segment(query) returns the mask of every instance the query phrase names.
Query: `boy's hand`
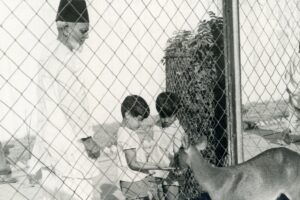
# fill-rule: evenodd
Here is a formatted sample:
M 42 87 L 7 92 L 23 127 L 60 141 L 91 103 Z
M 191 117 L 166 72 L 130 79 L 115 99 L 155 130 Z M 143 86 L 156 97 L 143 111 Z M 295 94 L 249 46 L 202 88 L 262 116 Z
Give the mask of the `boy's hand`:
M 186 170 L 182 169 L 183 170 L 176 168 L 173 170 L 172 169 L 172 173 L 177 176 L 181 176 L 186 173 Z
M 86 151 L 88 155 L 91 159 L 95 159 L 96 160 L 100 155 L 100 148 L 96 142 L 94 141 L 92 137 L 87 137 L 89 138 L 85 138 L 81 140 L 84 145 Z

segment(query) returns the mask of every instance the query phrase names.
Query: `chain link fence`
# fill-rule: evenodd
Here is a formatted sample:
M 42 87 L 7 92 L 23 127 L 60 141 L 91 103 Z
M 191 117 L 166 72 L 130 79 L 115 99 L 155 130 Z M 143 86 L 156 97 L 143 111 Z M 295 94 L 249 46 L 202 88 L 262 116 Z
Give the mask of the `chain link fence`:
M 288 77 L 290 65 L 297 60 L 299 49 L 299 18 L 300 10 L 298 1 L 253 1 L 241 0 L 239 9 L 240 17 L 240 36 L 241 69 L 243 113 L 244 132 L 243 135 L 244 159 L 246 160 L 263 151 L 273 147 L 284 146 L 290 148 L 299 152 L 299 147 L 297 132 L 288 133 L 296 126 L 292 121 L 291 116 L 294 115 L 294 109 L 289 109 L 289 96 L 287 90 L 290 81 Z
M 222 0 L 199 1 L 195 0 L 167 0 L 159 1 L 145 0 L 141 1 L 89 0 L 87 4 L 90 17 L 90 26 L 89 37 L 86 41 L 82 50 L 76 57 L 84 67 L 78 77 L 84 79 L 85 97 L 88 101 L 88 118 L 93 127 L 93 137 L 101 149 L 101 155 L 94 164 L 101 173 L 95 179 L 98 199 L 125 199 L 119 187 L 119 178 L 117 174 L 117 133 L 122 122 L 121 103 L 128 94 L 138 94 L 146 100 L 150 108 L 150 116 L 139 131 L 144 146 L 151 146 L 153 126 L 158 114 L 155 107 L 155 101 L 158 94 L 163 91 L 172 91 L 182 99 L 183 109 L 177 114 L 181 124 L 192 142 L 197 142 L 198 138 L 203 134 L 209 137 L 209 147 L 203 154 L 210 163 L 219 166 L 229 165 L 227 125 L 226 95 L 222 9 Z M 38 114 L 38 97 L 35 92 L 40 86 L 36 79 L 41 70 L 44 66 L 41 61 L 41 52 L 50 51 L 51 43 L 57 39 L 57 30 L 55 21 L 59 0 L 48 1 L 44 0 L 0 1 L 0 46 L 0 85 L 1 89 L 0 102 L 1 113 L 0 138 L 0 170 L 1 181 L 0 190 L 0 199 L 12 200 L 41 199 L 44 191 L 43 183 L 37 182 L 28 175 L 29 163 L 35 143 L 40 142 L 38 125 L 41 119 Z M 295 150 L 300 150 L 295 138 L 290 142 L 286 141 L 289 125 L 288 95 L 286 91 L 287 82 L 284 78 L 290 61 L 298 51 L 299 27 L 299 4 L 296 0 L 288 1 L 261 1 L 241 0 L 239 9 L 240 19 L 240 41 L 243 114 L 243 151 L 245 160 L 250 158 L 266 149 L 277 146 L 286 146 Z M 184 178 L 184 183 L 181 189 L 183 200 L 199 196 L 200 190 L 189 172 Z M 70 117 L 81 105 L 81 99 L 70 105 Z M 75 126 L 81 130 L 85 129 L 86 123 L 79 122 L 81 117 L 76 117 Z M 73 141 L 68 140 L 66 144 L 72 145 Z M 68 184 L 63 182 L 62 187 Z
M 173 91 L 184 99 L 189 98 L 191 102 L 184 100 L 185 104 L 193 109 L 181 111 L 179 119 L 191 139 L 197 139 L 197 135 L 201 135 L 201 129 L 205 128 L 210 139 L 210 150 L 205 154 L 210 162 L 221 166 L 227 164 L 227 150 L 226 121 L 223 125 L 220 135 L 215 139 L 214 126 L 219 126 L 218 117 L 215 121 L 215 111 L 218 104 L 218 99 L 214 98 L 215 93 L 207 92 L 215 87 L 218 72 L 216 65 L 210 73 L 212 77 L 208 79 L 203 76 L 201 80 L 208 80 L 204 90 L 198 88 L 202 85 L 194 81 L 209 69 L 208 63 L 204 68 L 199 68 L 201 60 L 193 60 L 193 54 L 186 54 L 186 64 L 170 64 L 181 58 L 167 53 L 167 48 L 172 38 L 182 31 L 186 30 L 196 36 L 198 24 L 205 19 L 211 20 L 212 13 L 216 16 L 221 16 L 222 10 L 222 1 L 137 1 L 89 0 L 87 4 L 90 20 L 89 37 L 86 41 L 81 52 L 73 55 L 85 68 L 76 76 L 76 80 L 85 88 L 83 96 L 88 100 L 88 112 L 82 111 L 93 125 L 94 138 L 101 149 L 101 154 L 95 164 L 100 172 L 96 179 L 96 192 L 100 199 L 124 199 L 119 187 L 119 178 L 117 174 L 117 135 L 122 119 L 121 112 L 121 103 L 128 94 L 137 94 L 145 98 L 150 107 L 151 116 L 147 119 L 139 132 L 142 137 L 143 144 L 151 143 L 151 130 L 157 115 L 155 101 L 158 94 L 163 91 Z M 63 119 L 53 119 L 55 115 L 48 116 L 39 108 L 39 96 L 36 91 L 45 94 L 51 94 L 36 81 L 41 71 L 46 70 L 41 57 L 42 52 L 53 52 L 51 45 L 57 40 L 57 30 L 55 21 L 59 0 L 47 1 L 35 0 L 31 1 L 17 0 L 15 1 L 1 1 L 1 51 L 0 55 L 1 59 L 1 96 L 0 100 L 1 114 L 1 142 L 3 146 L 0 159 L 5 162 L 0 166 L 2 184 L 1 185 L 0 199 L 41 199 L 45 188 L 45 182 L 36 182 L 29 169 L 31 158 L 41 159 L 32 152 L 38 143 L 47 142 L 49 152 L 53 154 L 59 154 L 62 162 L 66 160 L 67 154 L 63 155 L 55 148 L 55 141 L 59 136 L 51 136 L 53 141 L 49 143 L 40 136 L 42 130 L 38 126 L 41 121 L 45 120 L 51 123 L 56 120 L 53 131 L 64 133 L 66 125 L 56 126 Z M 82 94 L 72 94 L 72 87 L 76 87 L 75 81 L 68 89 L 65 85 L 61 92 L 69 93 L 75 100 L 66 105 L 67 99 L 62 99 L 59 106 L 69 116 L 74 126 L 81 130 L 86 130 L 86 121 L 81 121 L 82 115 L 75 116 L 78 109 L 82 109 L 83 103 Z M 182 88 L 195 85 L 196 98 L 192 95 L 193 91 L 184 95 L 174 82 L 178 80 Z M 174 77 L 173 73 L 189 73 L 191 63 L 196 71 L 188 80 L 184 76 Z M 66 136 L 64 140 L 67 151 L 76 150 L 72 140 Z M 55 181 L 63 188 L 74 189 L 66 180 L 62 184 L 60 179 Z M 203 115 L 193 116 L 193 120 L 188 120 L 195 112 L 203 112 Z M 193 195 L 187 195 L 183 198 L 189 198 L 198 194 L 196 188 Z M 73 81 L 66 76 L 64 80 L 54 79 L 63 82 Z M 225 115 L 226 111 L 223 103 L 221 116 Z M 214 56 L 206 54 L 210 57 L 207 62 L 212 62 Z M 197 127 L 195 123 L 203 123 L 203 127 Z M 188 186 L 187 190 L 193 188 L 193 183 Z M 210 41 L 212 46 L 217 36 Z M 188 175 L 185 179 L 189 179 L 192 175 Z M 208 94 L 209 99 L 203 98 Z M 223 149 L 217 152 L 216 148 Z

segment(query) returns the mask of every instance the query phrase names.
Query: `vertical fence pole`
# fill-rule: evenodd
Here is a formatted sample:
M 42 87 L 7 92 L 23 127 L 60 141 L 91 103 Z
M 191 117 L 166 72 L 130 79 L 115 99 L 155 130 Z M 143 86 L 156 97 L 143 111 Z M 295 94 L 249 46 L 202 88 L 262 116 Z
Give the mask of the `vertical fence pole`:
M 240 52 L 239 29 L 239 0 L 223 0 L 224 31 L 224 45 L 226 77 L 227 98 L 228 130 L 229 152 L 231 156 L 231 164 L 236 164 L 243 161 L 243 152 L 242 129 L 241 100 L 241 80 L 240 57 Z

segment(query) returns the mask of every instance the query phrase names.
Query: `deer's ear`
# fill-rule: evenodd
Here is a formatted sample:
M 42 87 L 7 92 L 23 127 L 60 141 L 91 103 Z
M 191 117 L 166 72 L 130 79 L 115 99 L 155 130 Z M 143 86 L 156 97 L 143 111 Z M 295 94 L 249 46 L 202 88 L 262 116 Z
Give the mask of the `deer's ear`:
M 206 136 L 201 136 L 200 140 L 199 138 L 199 144 L 198 142 L 195 146 L 198 151 L 200 151 L 206 149 L 208 143 L 207 138 Z

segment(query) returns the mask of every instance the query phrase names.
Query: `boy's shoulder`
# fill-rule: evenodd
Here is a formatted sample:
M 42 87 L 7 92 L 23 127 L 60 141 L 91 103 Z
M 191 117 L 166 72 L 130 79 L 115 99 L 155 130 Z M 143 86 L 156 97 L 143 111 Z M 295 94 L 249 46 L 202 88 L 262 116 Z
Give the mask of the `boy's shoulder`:
M 177 119 L 169 126 L 170 129 L 174 128 L 178 128 L 181 127 L 180 121 Z
M 177 118 L 173 123 L 173 125 L 180 126 L 181 126 L 180 122 Z
M 162 131 L 163 129 L 160 121 L 159 120 L 155 122 L 152 127 L 152 131 Z
M 122 136 L 133 137 L 138 134 L 135 132 L 137 131 L 135 131 L 123 126 L 122 126 L 120 127 L 119 127 L 117 135 L 118 137 Z
M 124 133 L 128 133 L 128 131 L 126 127 L 122 126 L 120 126 L 117 133 L 118 135 Z
M 180 123 L 178 119 L 176 119 L 172 124 L 171 126 L 166 129 L 166 132 L 175 133 L 173 132 L 179 133 L 183 133 L 184 131 L 184 130 Z

